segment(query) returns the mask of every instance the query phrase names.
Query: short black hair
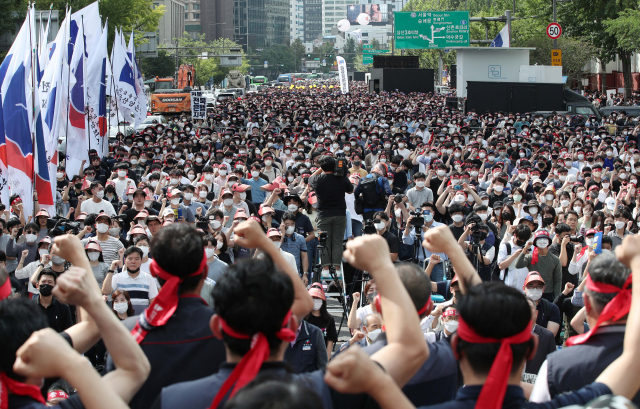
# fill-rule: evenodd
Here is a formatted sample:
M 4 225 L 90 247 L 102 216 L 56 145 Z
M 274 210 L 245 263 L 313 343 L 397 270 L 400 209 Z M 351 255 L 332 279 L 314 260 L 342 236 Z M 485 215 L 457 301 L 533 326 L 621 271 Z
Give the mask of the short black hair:
M 557 225 L 555 231 L 557 235 L 567 232 L 571 232 L 571 229 L 569 225 L 565 223 L 560 223 L 558 224 Z
M 521 333 L 531 324 L 531 311 L 524 295 L 516 289 L 505 285 L 501 282 L 486 282 L 468 289 L 466 294 L 458 298 L 457 305 L 460 317 L 481 337 L 503 339 Z M 466 356 L 473 370 L 479 375 L 487 375 L 500 348 L 500 343 L 472 343 L 460 339 L 457 349 L 459 355 Z M 513 356 L 512 375 L 516 372 L 529 351 L 534 347 L 533 339 L 520 344 L 512 344 L 511 348 Z
M 30 223 L 27 223 L 24 229 L 26 235 L 26 231 L 29 230 L 35 231 L 37 233 L 39 232 L 40 228 L 38 225 L 33 222 L 28 222 Z
M 332 156 L 328 155 L 323 155 L 318 161 L 319 164 L 323 171 L 333 171 L 335 167 L 335 160 Z
M 383 211 L 378 211 L 374 213 L 373 217 L 374 219 L 379 216 L 381 218 L 386 221 L 389 221 L 389 217 L 387 213 Z
M 203 244 L 204 246 L 208 245 L 209 242 L 211 242 L 214 247 L 217 245 L 217 239 L 214 237 L 215 236 L 210 234 L 203 237 Z
M 396 266 L 396 270 L 414 305 L 417 311 L 420 311 L 428 301 L 431 295 L 431 281 L 429 277 L 418 265 L 411 263 L 401 263 Z
M 458 213 L 462 212 L 464 217 L 465 211 L 466 213 L 466 208 L 459 204 L 455 203 L 449 207 L 448 211 L 450 215 L 453 215 L 454 213 Z
M 123 258 L 124 256 L 125 260 L 128 256 L 129 255 L 135 253 L 139 254 L 139 255 L 141 259 L 144 258 L 144 254 L 141 249 L 135 246 L 130 246 L 125 250 Z
M 58 281 L 57 280 L 58 275 L 55 271 L 50 268 L 45 268 L 38 274 L 37 281 L 38 282 L 39 282 L 42 276 L 47 275 L 53 277 L 54 281 L 54 283 Z
M 420 207 L 422 208 L 426 207 L 430 208 L 435 214 L 435 212 L 437 209 L 433 202 L 425 202 L 423 203 L 422 203 Z
M 426 175 L 424 173 L 420 172 L 417 172 L 413 177 L 414 182 L 417 179 L 426 179 Z
M 528 241 L 531 237 L 531 230 L 529 226 L 523 223 L 516 226 L 515 237 L 523 241 Z
M 295 409 L 303 407 L 309 409 L 323 409 L 322 401 L 316 392 L 303 383 L 294 380 L 289 376 L 283 378 L 276 378 L 271 375 L 259 375 L 250 383 L 238 391 L 239 392 L 224 405 L 224 409 L 259 409 L 276 407 L 280 409 Z
M 15 380 L 24 381 L 25 378 L 14 373 L 13 368 L 16 358 L 16 352 L 27 340 L 34 332 L 48 327 L 49 323 L 47 317 L 35 303 L 25 298 L 19 298 L 17 299 L 8 299 L 0 302 L 0 333 L 4 335 L 0 339 L 0 372 L 4 372 L 6 375 Z
M 151 248 L 151 256 L 159 265 L 163 269 L 173 275 L 180 277 L 186 277 L 181 285 L 181 291 L 190 291 L 196 288 L 201 278 L 200 276 L 192 277 L 187 277 L 197 271 L 204 256 L 204 248 L 201 234 L 193 227 L 184 223 L 175 223 L 161 229 L 154 235 L 150 244 Z M 165 281 L 158 278 L 161 286 Z
M 275 334 L 282 328 L 284 318 L 291 308 L 294 298 L 293 283 L 288 276 L 278 271 L 269 256 L 265 254 L 265 258 L 253 259 L 240 259 L 237 264 L 230 266 L 228 270 L 216 284 L 212 291 L 216 313 L 224 319 L 230 327 L 239 332 L 250 336 L 257 333 L 261 333 L 265 335 L 269 343 L 271 355 L 277 352 L 282 342 Z M 228 348 L 237 355 L 243 356 L 249 351 L 251 344 L 251 339 L 235 339 L 223 332 L 223 339 Z

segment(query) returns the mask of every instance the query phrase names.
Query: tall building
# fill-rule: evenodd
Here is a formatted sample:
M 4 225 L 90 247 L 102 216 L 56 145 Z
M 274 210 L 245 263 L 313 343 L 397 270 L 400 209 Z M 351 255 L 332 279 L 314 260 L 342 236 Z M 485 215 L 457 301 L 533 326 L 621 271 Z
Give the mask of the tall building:
M 185 2 L 178 0 L 154 0 L 154 5 L 157 6 L 164 5 L 166 9 L 165 13 L 160 20 L 158 30 L 158 44 L 173 44 L 173 40 L 176 38 L 180 38 L 183 36 L 185 29 Z
M 290 41 L 290 4 L 289 0 L 234 0 L 234 17 L 235 41 L 241 44 L 246 48 L 257 49 L 274 44 L 280 44 L 287 45 Z
M 304 0 L 290 0 L 290 42 L 292 42 L 299 38 L 304 42 Z
M 321 30 L 323 36 L 331 35 L 331 27 L 337 27 L 338 20 L 339 21 L 347 18 L 347 7 L 350 5 L 360 4 L 360 0 L 322 0 L 322 10 L 321 21 L 322 25 Z
M 233 40 L 235 31 L 234 26 L 234 5 L 235 1 L 231 0 L 194 0 L 199 2 L 201 27 L 200 33 L 205 33 L 205 41 L 212 41 L 219 38 L 225 38 Z
M 304 0 L 304 42 L 311 42 L 322 36 L 323 20 L 323 0 Z
M 201 33 L 202 29 L 201 22 L 201 13 L 200 6 L 201 0 L 183 0 L 185 3 L 185 30 L 193 39 L 197 39 Z

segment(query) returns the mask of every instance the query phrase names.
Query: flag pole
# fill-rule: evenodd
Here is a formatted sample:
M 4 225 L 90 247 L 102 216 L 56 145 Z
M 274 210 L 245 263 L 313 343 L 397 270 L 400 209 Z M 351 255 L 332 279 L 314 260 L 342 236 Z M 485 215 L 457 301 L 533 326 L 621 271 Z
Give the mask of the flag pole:
M 86 52 L 86 42 L 83 47 L 85 51 L 82 56 L 83 60 L 83 81 L 84 111 L 86 126 L 85 135 L 87 138 L 88 146 L 88 150 L 91 151 L 91 133 L 89 121 L 89 110 L 87 90 L 88 87 L 86 81 L 86 71 L 87 67 L 85 58 Z M 81 15 L 81 22 L 83 30 L 83 37 L 82 41 L 84 42 L 84 26 L 83 15 Z M 88 151 L 87 156 L 88 158 Z
M 33 199 L 33 193 L 36 191 L 35 186 L 36 175 L 35 164 L 36 149 L 38 149 L 35 142 L 35 101 L 35 87 L 37 84 L 37 79 L 35 75 L 35 70 L 37 59 L 37 47 L 34 47 L 34 40 L 32 37 L 32 19 L 34 16 L 30 2 L 27 13 L 29 24 L 29 34 L 31 54 L 31 86 L 32 99 L 31 106 L 32 113 L 31 124 L 31 132 L 32 146 L 31 150 L 32 158 L 31 156 L 32 174 L 32 186 L 33 216 L 35 219 L 35 202 Z
M 70 64 L 73 57 L 73 53 L 75 52 L 75 43 L 74 41 L 72 54 L 67 56 L 69 58 L 66 62 L 68 66 L 67 94 L 67 109 L 66 120 L 65 143 L 65 150 L 64 155 L 65 159 L 65 169 L 66 167 L 66 163 L 68 148 L 68 139 L 69 117 L 69 113 L 71 101 L 70 90 L 70 80 L 71 68 Z M 71 18 L 70 10 L 67 10 L 67 17 Z M 68 41 L 71 39 L 69 38 L 66 40 Z M 76 37 L 76 43 L 77 41 L 77 35 Z M 68 46 L 67 49 L 68 52 Z

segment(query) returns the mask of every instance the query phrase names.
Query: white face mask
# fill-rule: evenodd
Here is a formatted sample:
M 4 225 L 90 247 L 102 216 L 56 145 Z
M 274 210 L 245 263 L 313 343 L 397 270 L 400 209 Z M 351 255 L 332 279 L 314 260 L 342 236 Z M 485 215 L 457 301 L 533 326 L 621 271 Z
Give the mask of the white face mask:
M 615 224 L 616 229 L 623 229 L 625 226 L 625 222 L 620 221 L 616 221 Z
M 288 235 L 292 235 L 294 233 L 295 227 L 296 226 L 290 226 L 286 227 L 286 234 Z
M 533 207 L 529 209 L 529 213 L 532 215 L 534 215 L 538 214 L 538 209 L 534 207 Z
M 193 174 L 189 174 L 188 177 L 189 180 L 193 180 L 195 179 L 195 175 Z
M 177 178 L 172 178 L 171 180 L 170 178 L 170 183 L 173 185 L 177 185 L 179 181 L 178 180 Z
M 568 200 L 562 200 L 561 202 L 561 206 L 563 207 L 567 207 L 570 203 L 570 201 Z
M 246 192 L 241 192 L 239 195 L 239 196 L 241 200 L 245 200 L 246 198 Z
M 193 198 L 193 194 L 191 193 L 185 193 L 184 195 L 184 199 L 187 200 L 191 200 Z
M 501 193 L 504 189 L 504 187 L 500 185 L 496 185 L 494 188 L 495 191 L 499 193 Z
M 367 336 L 371 342 L 374 342 L 377 338 L 382 332 L 382 330 L 380 329 L 375 329 L 377 330 L 370 331 L 367 335 Z
M 211 224 L 211 227 L 215 230 L 221 227 L 221 222 L 217 220 L 213 220 L 210 224 Z M 218 242 L 219 245 L 221 245 L 221 242 Z
M 175 199 L 171 199 L 171 204 L 174 205 L 178 205 L 180 202 L 180 198 L 173 198 Z
M 487 219 L 488 215 L 486 214 L 478 214 L 478 215 L 482 221 L 485 221 Z
M 531 289 L 527 288 L 526 291 L 527 295 L 534 301 L 537 301 L 542 297 L 543 291 L 542 289 Z
M 288 210 L 292 212 L 296 212 L 298 210 L 298 206 L 293 204 L 289 204 L 288 206 Z
M 447 332 L 452 333 L 457 331 L 459 322 L 455 320 L 450 320 L 452 321 L 446 321 L 444 322 L 444 326 Z
M 417 183 L 416 181 L 416 186 L 420 188 L 423 188 L 425 186 L 425 182 L 423 181 L 418 181 Z
M 199 195 L 200 198 L 206 198 L 207 194 L 207 191 L 199 191 L 198 195 Z
M 220 170 L 219 173 L 221 176 L 226 176 L 227 172 L 226 170 Z
M 127 173 L 126 171 L 122 170 L 120 171 L 118 171 L 118 176 L 121 177 L 125 177 Z
M 212 174 L 205 174 L 204 177 L 206 181 L 210 181 L 212 178 Z
M 99 259 L 100 253 L 98 252 L 89 252 L 88 255 L 89 260 L 92 261 L 97 261 Z
M 224 206 L 229 207 L 233 204 L 233 199 L 225 199 L 223 200 Z
M 400 209 L 396 209 L 394 212 L 396 217 L 398 217 L 398 218 L 402 216 L 402 210 Z
M 39 249 L 39 254 L 41 257 L 49 254 L 49 251 L 46 249 Z
M 257 171 L 252 171 L 251 174 L 253 178 L 254 176 L 254 178 L 259 176 L 259 172 Z
M 64 177 L 64 173 L 57 173 L 56 175 L 58 179 L 62 179 Z
M 216 247 L 218 250 L 222 249 L 222 248 L 224 244 L 222 241 L 218 241 L 216 245 Z
M 537 248 L 543 249 L 547 248 L 549 244 L 549 240 L 545 238 L 541 239 L 538 239 L 535 244 Z
M 117 228 L 111 228 L 107 231 L 109 231 L 109 235 L 114 236 L 112 237 L 117 237 L 119 235 L 120 231 L 120 229 L 116 227 Z
M 444 176 L 445 176 L 446 172 L 445 170 L 438 170 L 437 173 L 437 175 L 441 177 Z
M 381 223 L 374 223 L 374 225 L 377 231 L 380 231 L 384 229 L 385 227 L 385 223 L 383 222 L 379 222 Z
M 462 195 L 457 195 L 454 197 L 454 201 L 457 203 L 463 203 L 465 201 L 465 197 Z
M 457 223 L 462 221 L 463 217 L 462 215 L 457 214 L 452 216 L 452 220 Z
M 215 254 L 215 249 L 207 248 L 206 247 L 205 252 L 207 259 L 208 259 L 214 256 Z
M 104 190 L 102 190 L 97 192 L 96 191 L 96 196 L 98 199 L 102 199 L 104 196 L 104 192 L 105 194 Z
M 103 234 L 107 232 L 109 229 L 109 225 L 108 225 L 104 223 L 99 223 L 98 225 L 97 223 L 96 229 L 98 232 L 99 233 Z
M 314 299 L 313 302 L 313 310 L 316 311 L 320 310 L 321 306 L 322 308 L 323 300 L 321 299 Z
M 120 303 L 114 303 L 113 306 L 114 309 L 117 313 L 122 314 L 126 313 L 129 307 L 127 302 L 122 302 Z
M 143 258 L 147 256 L 149 252 L 149 247 L 145 246 L 137 246 L 143 253 Z
M 545 197 L 546 200 L 549 201 L 553 201 L 555 197 L 553 194 L 546 194 Z
M 151 186 L 155 188 L 155 186 L 156 188 L 159 182 L 157 180 L 153 180 L 152 182 L 151 180 Z
M 573 209 L 576 213 L 580 213 L 580 212 L 582 208 L 577 206 L 576 205 Z

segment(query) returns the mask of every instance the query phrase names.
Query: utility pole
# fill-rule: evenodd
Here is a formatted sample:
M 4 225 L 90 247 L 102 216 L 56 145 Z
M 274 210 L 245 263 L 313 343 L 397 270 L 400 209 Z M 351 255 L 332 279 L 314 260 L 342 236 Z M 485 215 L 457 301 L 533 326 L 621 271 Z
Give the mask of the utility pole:
M 552 0 L 553 8 L 553 22 L 555 23 L 557 22 L 556 13 L 556 0 Z M 558 49 L 557 43 L 557 39 L 554 39 L 553 42 L 553 49 Z

